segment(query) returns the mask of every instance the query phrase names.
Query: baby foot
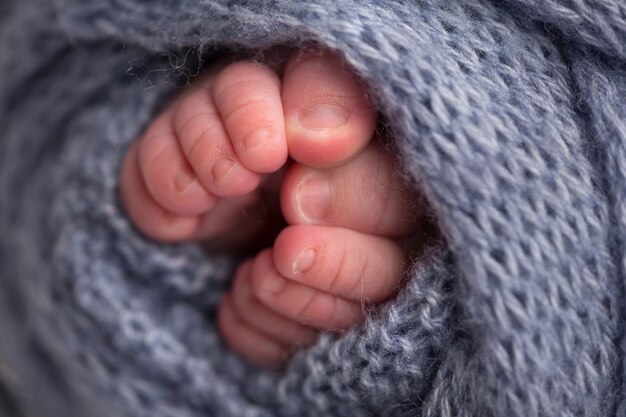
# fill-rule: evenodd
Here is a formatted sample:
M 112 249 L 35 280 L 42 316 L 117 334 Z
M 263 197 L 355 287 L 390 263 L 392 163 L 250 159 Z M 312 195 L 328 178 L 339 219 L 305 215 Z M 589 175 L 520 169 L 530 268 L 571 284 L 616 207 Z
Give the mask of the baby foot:
M 254 203 L 259 198 L 253 191 L 257 190 L 263 174 L 277 171 L 287 161 L 287 144 L 285 135 L 283 109 L 280 95 L 281 83 L 275 72 L 263 65 L 242 61 L 211 71 L 172 104 L 152 122 L 141 139 L 131 147 L 123 164 L 120 183 L 121 199 L 132 221 L 145 234 L 160 241 L 175 241 L 216 238 L 225 233 L 246 230 L 240 208 Z
M 269 67 L 248 61 L 242 61 L 213 69 L 182 95 L 152 122 L 141 139 L 131 147 L 123 163 L 120 182 L 121 199 L 133 223 L 146 235 L 160 241 L 200 240 L 222 246 L 236 246 L 255 239 L 271 220 L 265 202 L 260 200 L 267 193 L 278 195 L 280 173 L 268 176 L 283 167 L 287 159 L 288 138 L 291 138 L 292 158 L 324 165 L 340 163 L 369 141 L 376 123 L 376 115 L 354 76 L 347 73 L 340 60 L 330 53 L 309 52 L 295 55 L 289 61 L 282 81 Z
M 403 276 L 408 257 L 397 240 L 426 228 L 423 208 L 419 208 L 417 196 L 406 185 L 394 166 L 391 156 L 384 152 L 378 142 L 370 141 L 374 127 L 372 115 L 354 115 L 349 104 L 353 97 L 364 97 L 364 89 L 334 56 L 321 57 L 311 54 L 304 54 L 290 59 L 283 83 L 283 103 L 290 156 L 299 161 L 287 170 L 280 192 L 282 211 L 289 225 L 278 236 L 272 248 L 263 251 L 238 269 L 230 292 L 221 303 L 218 316 L 220 331 L 231 348 L 255 363 L 269 367 L 281 366 L 296 348 L 312 344 L 320 331 L 343 330 L 362 320 L 365 306 L 382 302 L 395 294 Z M 312 118 L 318 125 L 301 119 L 314 113 L 307 108 L 321 103 L 322 108 Z M 343 79 L 341 83 L 333 83 L 334 77 Z
M 406 186 L 394 167 L 391 157 L 383 152 L 377 143 L 373 142 L 347 163 L 328 169 L 318 169 L 296 164 L 288 172 L 283 184 L 281 196 L 283 211 L 290 225 L 279 234 L 273 246 L 242 265 L 237 272 L 232 289 L 220 305 L 218 321 L 222 334 L 233 349 L 255 363 L 268 367 L 277 367 L 283 364 L 295 349 L 313 344 L 320 331 L 338 331 L 346 329 L 362 320 L 365 308 L 391 298 L 399 288 L 407 263 L 407 256 L 398 239 L 427 229 L 423 208 L 415 207 L 417 198 Z
M 348 70 L 336 56 L 326 52 L 307 51 L 291 55 L 281 79 L 266 66 L 244 61 L 213 69 L 160 114 L 126 156 L 121 173 L 121 198 L 133 223 L 148 236 L 164 241 L 198 240 L 215 244 L 237 245 L 262 239 L 259 229 L 268 222 L 254 218 L 262 194 L 282 181 L 277 171 L 286 164 L 287 153 L 297 162 L 288 169 L 282 185 L 280 203 L 289 226 L 278 236 L 272 249 L 266 249 L 238 269 L 231 292 L 223 299 L 218 312 L 218 326 L 228 345 L 253 362 L 267 366 L 280 366 L 295 348 L 312 344 L 320 331 L 345 329 L 362 319 L 362 303 L 378 303 L 393 295 L 401 279 L 406 258 L 395 238 L 408 234 L 422 226 L 416 210 L 409 210 L 406 202 L 415 200 L 393 168 L 392 161 L 372 139 L 377 117 L 357 77 Z

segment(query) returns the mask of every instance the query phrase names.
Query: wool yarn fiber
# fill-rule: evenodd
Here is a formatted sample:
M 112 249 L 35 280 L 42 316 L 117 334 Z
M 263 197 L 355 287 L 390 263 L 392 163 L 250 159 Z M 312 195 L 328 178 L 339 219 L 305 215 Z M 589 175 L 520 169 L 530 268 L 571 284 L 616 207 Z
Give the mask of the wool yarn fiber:
M 626 220 L 626 3 L 620 0 L 156 0 L 4 0 L 0 5 L 0 409 L 12 417 L 388 416 L 469 417 L 625 416 Z M 399 296 L 369 313 L 365 323 L 341 335 L 323 335 L 315 346 L 298 354 L 284 371 L 271 373 L 251 367 L 225 348 L 216 331 L 213 313 L 239 259 L 227 254 L 206 253 L 193 245 L 161 245 L 141 237 L 128 222 L 116 198 L 118 167 L 126 149 L 173 93 L 223 51 L 260 51 L 276 44 L 304 47 L 313 41 L 335 50 L 367 81 L 374 100 L 393 132 L 394 145 L 408 179 L 427 197 L 445 240 L 416 261 Z

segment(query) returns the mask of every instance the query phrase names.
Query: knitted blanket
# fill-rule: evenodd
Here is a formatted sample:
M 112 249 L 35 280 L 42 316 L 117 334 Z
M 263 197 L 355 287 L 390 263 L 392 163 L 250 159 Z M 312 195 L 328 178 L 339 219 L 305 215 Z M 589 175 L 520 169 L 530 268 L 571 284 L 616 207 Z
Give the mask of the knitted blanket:
M 5 0 L 0 3 L 0 381 L 0 405 L 10 417 L 391 416 L 625 416 L 626 220 L 626 3 L 620 0 L 157 0 Z M 324 334 L 316 345 L 298 354 L 284 371 L 269 372 L 249 366 L 226 348 L 216 331 L 214 311 L 239 259 L 228 254 L 207 253 L 193 244 L 161 245 L 137 234 L 121 209 L 116 195 L 119 164 L 127 148 L 166 101 L 223 51 L 258 51 L 273 45 L 302 45 L 315 41 L 337 51 L 367 82 L 375 102 L 388 123 L 407 178 L 427 197 L 445 241 L 416 260 L 398 297 L 368 312 L 366 322 L 340 335 Z

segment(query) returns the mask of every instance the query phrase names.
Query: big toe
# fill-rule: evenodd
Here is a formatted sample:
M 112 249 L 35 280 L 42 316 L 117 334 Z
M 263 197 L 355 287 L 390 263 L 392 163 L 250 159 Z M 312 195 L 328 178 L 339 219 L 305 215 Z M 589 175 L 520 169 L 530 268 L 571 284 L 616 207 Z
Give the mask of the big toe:
M 385 151 L 378 141 L 373 141 L 362 151 L 345 163 L 331 168 L 321 169 L 294 163 L 287 172 L 280 193 L 282 212 L 287 222 L 293 225 L 312 224 L 341 227 L 364 233 L 396 238 L 412 235 L 417 232 L 428 230 L 428 211 L 424 198 L 407 184 L 395 165 L 392 155 Z
M 293 54 L 287 63 L 283 79 L 282 94 L 286 133 L 290 157 L 303 164 L 318 167 L 325 167 L 337 165 L 357 154 L 368 142 L 373 135 L 377 120 L 377 114 L 368 97 L 365 85 L 351 69 L 335 54 L 329 51 L 317 50 L 305 50 Z

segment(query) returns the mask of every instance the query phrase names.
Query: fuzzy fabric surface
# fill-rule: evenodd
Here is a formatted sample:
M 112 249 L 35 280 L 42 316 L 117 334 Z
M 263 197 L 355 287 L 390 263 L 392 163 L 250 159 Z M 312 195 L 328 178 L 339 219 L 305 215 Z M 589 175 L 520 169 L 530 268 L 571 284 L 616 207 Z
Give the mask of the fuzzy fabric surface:
M 626 220 L 626 3 L 622 0 L 153 0 L 4 0 L 0 5 L 0 411 L 11 417 L 402 416 L 482 417 L 625 416 Z M 417 259 L 399 296 L 367 314 L 367 322 L 341 335 L 323 335 L 315 346 L 298 354 L 283 372 L 267 372 L 249 366 L 225 347 L 215 329 L 214 311 L 238 261 L 234 256 L 207 253 L 192 245 L 160 245 L 137 234 L 120 208 L 116 194 L 118 166 L 127 148 L 171 95 L 223 51 L 255 51 L 275 45 L 302 45 L 315 41 L 339 52 L 368 83 L 377 106 L 388 121 L 404 171 L 430 203 L 446 242 Z

